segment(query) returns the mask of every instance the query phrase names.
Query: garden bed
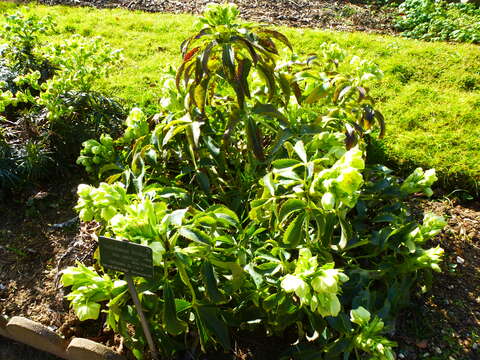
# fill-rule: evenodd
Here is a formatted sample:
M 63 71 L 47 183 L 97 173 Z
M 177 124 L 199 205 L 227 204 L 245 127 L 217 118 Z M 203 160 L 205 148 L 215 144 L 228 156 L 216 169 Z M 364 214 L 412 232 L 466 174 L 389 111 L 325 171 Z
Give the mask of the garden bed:
M 354 1 L 316 0 L 278 0 L 274 1 L 266 0 L 251 1 L 247 0 L 235 0 L 231 2 L 237 4 L 244 19 L 258 22 L 297 27 L 307 27 L 345 31 L 363 31 L 387 33 L 393 33 L 392 16 L 391 10 L 375 5 L 367 5 Z M 151 12 L 199 14 L 207 3 L 216 2 L 220 4 L 224 1 L 190 0 L 132 0 L 41 0 L 40 3 L 51 5 L 93 6 L 100 8 L 113 8 L 120 7 Z
M 60 228 L 51 226 L 76 217 L 72 210 L 75 200 L 75 181 L 37 193 L 31 193 L 30 202 L 26 199 L 2 205 L 2 213 L 5 219 L 0 226 L 2 240 L 0 270 L 0 314 L 10 316 L 24 316 L 45 325 L 66 337 L 85 337 L 121 350 L 121 344 L 110 332 L 104 333 L 96 321 L 79 322 L 63 298 L 64 290 L 58 284 L 58 270 L 79 261 L 90 263 L 97 243 L 91 235 L 95 225 L 74 223 L 68 227 Z M 399 344 L 398 353 L 405 355 L 404 359 L 419 359 L 426 356 L 430 359 L 477 359 L 480 354 L 480 296 L 480 203 L 441 199 L 420 201 L 420 208 L 448 216 L 448 227 L 434 241 L 432 245 L 440 244 L 445 250 L 445 260 L 442 266 L 442 274 L 436 275 L 431 291 L 413 298 L 412 306 L 404 311 L 397 324 L 397 328 L 393 337 Z M 236 350 L 228 359 L 277 359 L 288 339 L 262 339 L 254 334 L 244 334 L 235 338 Z M 23 206 L 24 200 L 31 205 Z
M 14 200 L 5 200 L 0 211 L 5 214 L 0 229 L 2 240 L 0 244 L 0 295 L 1 301 L 0 314 L 9 316 L 22 315 L 40 322 L 66 337 L 86 337 L 103 343 L 119 351 L 124 350 L 121 340 L 111 332 L 104 332 L 100 325 L 105 320 L 79 322 L 63 298 L 64 293 L 59 284 L 59 271 L 79 261 L 91 265 L 96 245 L 95 231 L 98 225 L 94 222 L 79 224 L 72 209 L 76 201 L 75 191 L 78 181 L 70 180 L 55 185 L 33 188 Z M 446 254 L 442 267 L 442 275 L 436 276 L 431 292 L 414 295 L 413 306 L 404 312 L 391 335 L 399 344 L 398 354 L 400 358 L 415 359 L 422 357 L 437 359 L 474 359 L 478 357 L 480 302 L 479 260 L 480 206 L 479 202 L 462 202 L 447 199 L 448 195 L 442 199 L 427 201 L 418 198 L 412 204 L 412 211 L 429 210 L 449 217 L 449 225 L 429 246 L 442 245 Z M 284 338 L 265 339 L 254 333 L 234 332 L 233 352 L 229 354 L 209 354 L 207 358 L 224 359 L 278 359 L 285 346 L 296 339 L 289 339 L 289 331 L 284 331 Z M 72 32 L 72 28 L 65 24 L 65 31 Z

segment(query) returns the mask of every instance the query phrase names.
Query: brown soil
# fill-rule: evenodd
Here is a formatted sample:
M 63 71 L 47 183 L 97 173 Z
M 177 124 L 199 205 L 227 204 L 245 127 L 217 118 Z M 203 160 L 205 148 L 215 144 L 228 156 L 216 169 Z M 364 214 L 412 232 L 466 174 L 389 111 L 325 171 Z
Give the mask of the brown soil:
M 463 205 L 456 200 L 445 200 L 441 201 L 424 201 L 417 204 L 422 210 L 431 212 L 448 217 L 448 227 L 430 245 L 439 245 L 446 250 L 441 274 L 435 274 L 431 290 L 425 294 L 415 297 L 411 308 L 407 310 L 401 315 L 396 334 L 396 339 L 400 344 L 400 353 L 408 359 L 417 359 L 421 358 L 436 359 L 463 360 L 480 358 L 480 202 L 473 202 Z
M 387 8 L 366 4 L 368 1 L 303 0 L 302 0 L 229 0 L 238 5 L 242 17 L 247 20 L 278 25 L 286 25 L 296 27 L 308 27 L 339 30 L 344 31 L 363 31 L 387 33 L 393 32 L 392 19 L 392 11 Z M 56 4 L 80 6 L 92 6 L 104 8 L 124 7 L 130 9 L 152 12 L 183 13 L 199 14 L 207 3 L 215 2 L 223 4 L 224 0 L 40 0 L 40 2 L 51 5 Z
M 94 224 L 83 224 L 79 227 L 78 221 L 70 221 L 76 217 L 73 208 L 76 199 L 75 192 L 77 186 L 70 184 L 57 186 L 55 191 L 37 191 L 16 201 L 0 204 L 0 214 L 2 218 L 0 226 L 0 315 L 13 316 L 23 316 L 39 322 L 60 333 L 68 338 L 72 336 L 85 337 L 114 346 L 118 344 L 111 333 L 103 333 L 101 325 L 93 321 L 79 322 L 64 297 L 64 290 L 59 284 L 60 270 L 79 261 L 90 264 L 96 243 L 92 236 Z M 8 349 L 0 344 L 0 354 Z

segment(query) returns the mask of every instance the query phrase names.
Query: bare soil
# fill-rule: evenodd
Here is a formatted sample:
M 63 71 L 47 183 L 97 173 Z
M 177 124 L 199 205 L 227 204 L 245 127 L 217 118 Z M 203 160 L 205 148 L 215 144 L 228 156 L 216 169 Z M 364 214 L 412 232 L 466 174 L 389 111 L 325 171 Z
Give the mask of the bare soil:
M 392 24 L 393 15 L 391 9 L 370 4 L 366 1 L 303 0 L 229 0 L 238 5 L 242 17 L 247 20 L 278 25 L 284 25 L 296 27 L 307 27 L 346 31 L 362 31 L 386 33 L 390 33 L 394 31 Z M 141 10 L 151 12 L 200 14 L 207 3 L 215 2 L 223 4 L 224 0 L 40 0 L 40 3 L 55 5 L 92 6 L 100 8 L 109 8 L 122 7 L 134 10 Z
M 480 202 L 471 202 L 462 204 L 459 200 L 444 199 L 440 201 L 423 201 L 416 203 L 414 207 L 448 217 L 448 226 L 430 245 L 435 246 L 439 244 L 445 251 L 445 255 L 441 273 L 435 274 L 430 291 L 424 294 L 414 297 L 411 308 L 407 309 L 400 317 L 396 333 L 396 339 L 399 343 L 400 353 L 408 359 L 426 358 L 431 359 L 468 360 L 480 359 Z
M 60 270 L 79 261 L 89 264 L 93 261 L 93 255 L 96 245 L 96 241 L 93 236 L 95 224 L 79 224 L 73 209 L 76 199 L 76 184 L 70 183 L 60 185 L 56 184 L 49 189 L 44 189 L 12 196 L 13 200 L 0 202 L 0 299 L 0 314 L 8 317 L 23 316 L 43 324 L 68 338 L 73 336 L 89 338 L 114 347 L 120 344 L 111 332 L 105 333 L 99 323 L 93 321 L 79 322 L 64 297 L 64 290 L 59 284 Z M 4 338 L 0 343 L 0 359 L 8 359 L 7 354 L 20 347 Z

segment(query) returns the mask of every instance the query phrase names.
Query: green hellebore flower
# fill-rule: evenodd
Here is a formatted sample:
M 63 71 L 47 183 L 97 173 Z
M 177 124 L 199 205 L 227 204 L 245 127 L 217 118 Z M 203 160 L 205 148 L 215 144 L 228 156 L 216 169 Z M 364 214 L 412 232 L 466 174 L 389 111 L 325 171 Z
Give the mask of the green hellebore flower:
M 421 230 L 422 234 L 427 237 L 430 238 L 436 235 L 441 232 L 441 231 L 447 224 L 447 223 L 444 218 L 445 217 L 439 216 L 431 213 L 427 213 L 424 215 L 423 224 Z
M 343 157 L 340 160 L 341 163 L 349 167 L 352 167 L 361 170 L 365 168 L 365 163 L 363 157 L 363 151 L 358 148 L 358 146 L 356 146 L 345 153 Z
M 316 293 L 329 293 L 336 294 L 338 291 L 338 271 L 334 269 L 328 269 L 323 271 L 321 275 L 314 278 L 311 284 Z
M 77 189 L 77 193 L 79 197 L 86 197 L 90 195 L 93 189 L 93 187 L 89 185 L 84 184 L 80 184 Z
M 295 274 L 302 274 L 303 276 L 307 276 L 312 274 L 316 271 L 318 264 L 317 257 L 312 255 L 310 249 L 305 248 L 300 249 L 295 271 Z
M 321 202 L 322 206 L 325 210 L 330 211 L 334 210 L 335 206 L 335 195 L 330 192 L 326 192 L 322 197 Z
M 357 169 L 352 167 L 349 167 L 344 169 L 339 177 L 335 181 L 337 186 L 339 190 L 348 194 L 352 194 L 359 189 L 363 182 L 363 178 Z
M 91 221 L 93 218 L 93 213 L 90 209 L 86 208 L 82 209 L 81 209 L 79 213 L 79 218 L 83 221 Z
M 430 170 L 426 170 L 423 175 L 423 179 L 418 182 L 418 184 L 422 186 L 429 187 L 438 180 L 435 169 L 428 169 Z
M 320 295 L 318 295 L 319 303 L 317 311 L 320 315 L 324 317 L 330 316 L 337 317 L 341 309 L 341 305 L 339 300 L 337 296 L 333 294 L 327 293 L 323 293 Z
M 289 274 L 287 274 L 281 283 L 281 287 L 288 293 L 294 292 L 298 287 L 302 286 L 303 280 L 293 275 Z
M 112 206 L 106 206 L 108 207 L 102 208 L 101 213 L 101 217 L 107 221 L 108 221 L 117 214 L 116 208 Z
M 136 107 L 134 108 L 132 108 L 126 120 L 126 125 L 130 127 L 144 119 L 144 115 L 141 109 Z
M 407 177 L 401 186 L 401 190 L 409 194 L 421 191 L 428 196 L 430 196 L 434 193 L 430 187 L 437 179 L 435 169 L 430 169 L 424 172 L 422 168 L 416 168 L 414 172 Z
M 310 289 L 308 285 L 305 281 L 298 277 L 290 274 L 289 274 L 281 281 L 281 287 L 288 293 L 294 292 L 300 299 L 302 303 L 308 303 L 310 296 Z
M 126 216 L 121 214 L 118 214 L 114 216 L 109 220 L 109 224 L 112 229 L 115 233 L 120 233 L 124 231 L 124 230 L 128 225 L 128 220 Z
M 429 267 L 436 272 L 440 272 L 441 270 L 438 264 L 442 259 L 444 252 L 443 248 L 438 246 L 436 247 L 425 250 L 421 250 L 419 255 L 416 260 L 417 263 L 425 267 Z
M 371 316 L 370 312 L 361 306 L 356 309 L 350 311 L 350 320 L 354 323 L 359 324 L 357 325 L 363 326 L 369 323 Z

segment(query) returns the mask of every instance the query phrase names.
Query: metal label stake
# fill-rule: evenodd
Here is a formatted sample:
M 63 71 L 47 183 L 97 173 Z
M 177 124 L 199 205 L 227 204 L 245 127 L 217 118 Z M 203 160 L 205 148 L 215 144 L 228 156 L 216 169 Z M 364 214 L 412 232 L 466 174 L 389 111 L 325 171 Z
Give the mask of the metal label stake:
M 99 238 L 100 261 L 103 266 L 114 270 L 124 272 L 130 293 L 135 307 L 139 316 L 142 327 L 153 359 L 159 360 L 159 358 L 148 323 L 143 311 L 133 280 L 132 275 L 148 278 L 153 278 L 154 272 L 153 263 L 152 248 L 127 241 L 121 241 L 101 236 Z
M 125 276 L 131 296 L 139 316 L 142 327 L 147 340 L 147 342 L 153 358 L 157 360 L 159 359 L 152 336 L 150 331 L 149 326 L 142 309 L 133 281 L 132 277 L 127 273 L 125 273 Z

